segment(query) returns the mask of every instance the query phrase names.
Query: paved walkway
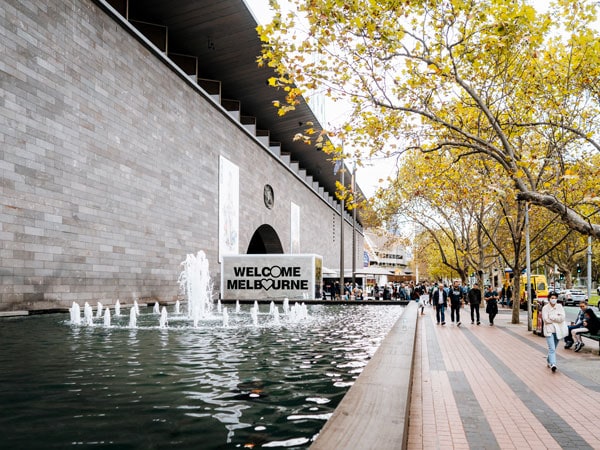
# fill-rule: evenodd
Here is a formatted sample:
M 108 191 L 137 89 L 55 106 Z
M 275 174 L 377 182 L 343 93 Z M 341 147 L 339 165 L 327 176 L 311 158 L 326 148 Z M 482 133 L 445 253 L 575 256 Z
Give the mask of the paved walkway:
M 449 322 L 449 313 L 444 327 L 435 324 L 435 312 L 429 307 L 418 320 L 408 434 L 408 449 L 596 449 L 600 448 L 600 360 L 597 342 L 586 340 L 586 347 L 579 353 L 564 349 L 561 341 L 557 359 L 558 372 L 552 373 L 546 366 L 546 340 L 527 331 L 525 312 L 521 316 L 521 324 L 511 325 L 510 311 L 501 309 L 494 326 L 489 326 L 483 307 L 481 326 L 470 325 L 469 307 L 461 310 L 462 327 L 457 327 Z

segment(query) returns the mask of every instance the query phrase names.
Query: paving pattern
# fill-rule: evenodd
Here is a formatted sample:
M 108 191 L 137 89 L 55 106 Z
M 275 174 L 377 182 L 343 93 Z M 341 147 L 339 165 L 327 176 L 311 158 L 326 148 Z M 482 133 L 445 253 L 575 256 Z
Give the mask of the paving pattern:
M 600 387 L 597 381 L 600 370 L 600 357 L 589 349 L 598 347 L 591 340 L 580 354 L 564 348 L 560 342 L 557 360 L 558 372 L 552 373 L 546 366 L 546 340 L 527 331 L 526 315 L 521 315 L 521 324 L 510 324 L 510 311 L 504 310 L 496 317 L 494 326 L 488 326 L 487 316 L 483 315 L 481 325 L 471 325 L 467 322 L 458 327 L 449 322 L 445 326 L 435 325 L 435 312 L 428 308 L 420 318 L 418 322 L 408 436 L 408 449 L 600 449 Z M 468 308 L 462 313 L 467 316 Z

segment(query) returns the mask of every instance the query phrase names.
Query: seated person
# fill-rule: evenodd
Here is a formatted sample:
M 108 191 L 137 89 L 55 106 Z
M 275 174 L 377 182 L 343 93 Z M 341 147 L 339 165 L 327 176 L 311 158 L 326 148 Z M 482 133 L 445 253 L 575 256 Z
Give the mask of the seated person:
M 583 326 L 584 314 L 587 307 L 587 302 L 583 301 L 579 303 L 579 311 L 575 321 L 570 323 L 568 327 L 568 332 L 567 336 L 565 336 L 564 340 L 565 344 L 564 348 L 569 349 L 573 346 L 574 342 L 570 332 L 574 329 L 580 328 Z
M 578 334 L 588 332 L 592 334 L 597 334 L 600 330 L 600 321 L 597 317 L 594 312 L 591 308 L 587 308 L 584 314 L 583 327 L 571 330 L 571 334 L 575 342 L 575 352 L 579 352 L 585 345 L 582 340 L 581 336 Z

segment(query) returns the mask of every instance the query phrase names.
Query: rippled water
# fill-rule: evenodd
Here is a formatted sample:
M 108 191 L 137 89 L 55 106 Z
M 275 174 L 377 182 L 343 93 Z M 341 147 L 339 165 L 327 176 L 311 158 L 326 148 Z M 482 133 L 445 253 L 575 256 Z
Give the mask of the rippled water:
M 63 448 L 70 447 L 135 449 L 175 448 L 188 449 L 279 448 L 300 449 L 307 448 L 402 311 L 401 307 L 360 305 L 324 306 L 309 306 L 310 319 L 303 324 L 271 325 L 263 314 L 260 327 L 254 327 L 239 315 L 230 313 L 232 326 L 225 328 L 218 323 L 206 323 L 196 329 L 171 320 L 169 329 L 161 330 L 152 324 L 159 320 L 150 313 L 141 315 L 138 329 L 126 329 L 128 318 L 113 319 L 113 327 L 76 327 L 68 324 L 68 315 L 52 315 L 0 320 L 0 442 L 5 449 Z

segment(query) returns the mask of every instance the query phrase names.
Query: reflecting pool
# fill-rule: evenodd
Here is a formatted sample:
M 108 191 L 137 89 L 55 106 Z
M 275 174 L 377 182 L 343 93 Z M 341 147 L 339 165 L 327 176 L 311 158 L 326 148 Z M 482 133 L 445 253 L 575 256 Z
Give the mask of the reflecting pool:
M 247 305 L 239 312 L 229 312 L 229 326 L 220 322 L 202 323 L 197 327 L 176 325 L 177 317 L 170 315 L 168 326 L 160 328 L 151 308 L 143 308 L 135 328 L 128 328 L 129 316 L 112 317 L 109 328 L 97 322 L 92 326 L 72 326 L 67 315 L 50 315 L 0 320 L 0 424 L 2 448 L 89 448 L 152 449 L 157 448 L 201 449 L 268 448 L 304 449 L 308 447 L 401 313 L 403 307 L 370 305 L 308 305 L 309 318 L 298 323 L 272 322 L 265 316 L 268 306 L 262 305 L 258 324 L 241 318 L 250 316 Z

